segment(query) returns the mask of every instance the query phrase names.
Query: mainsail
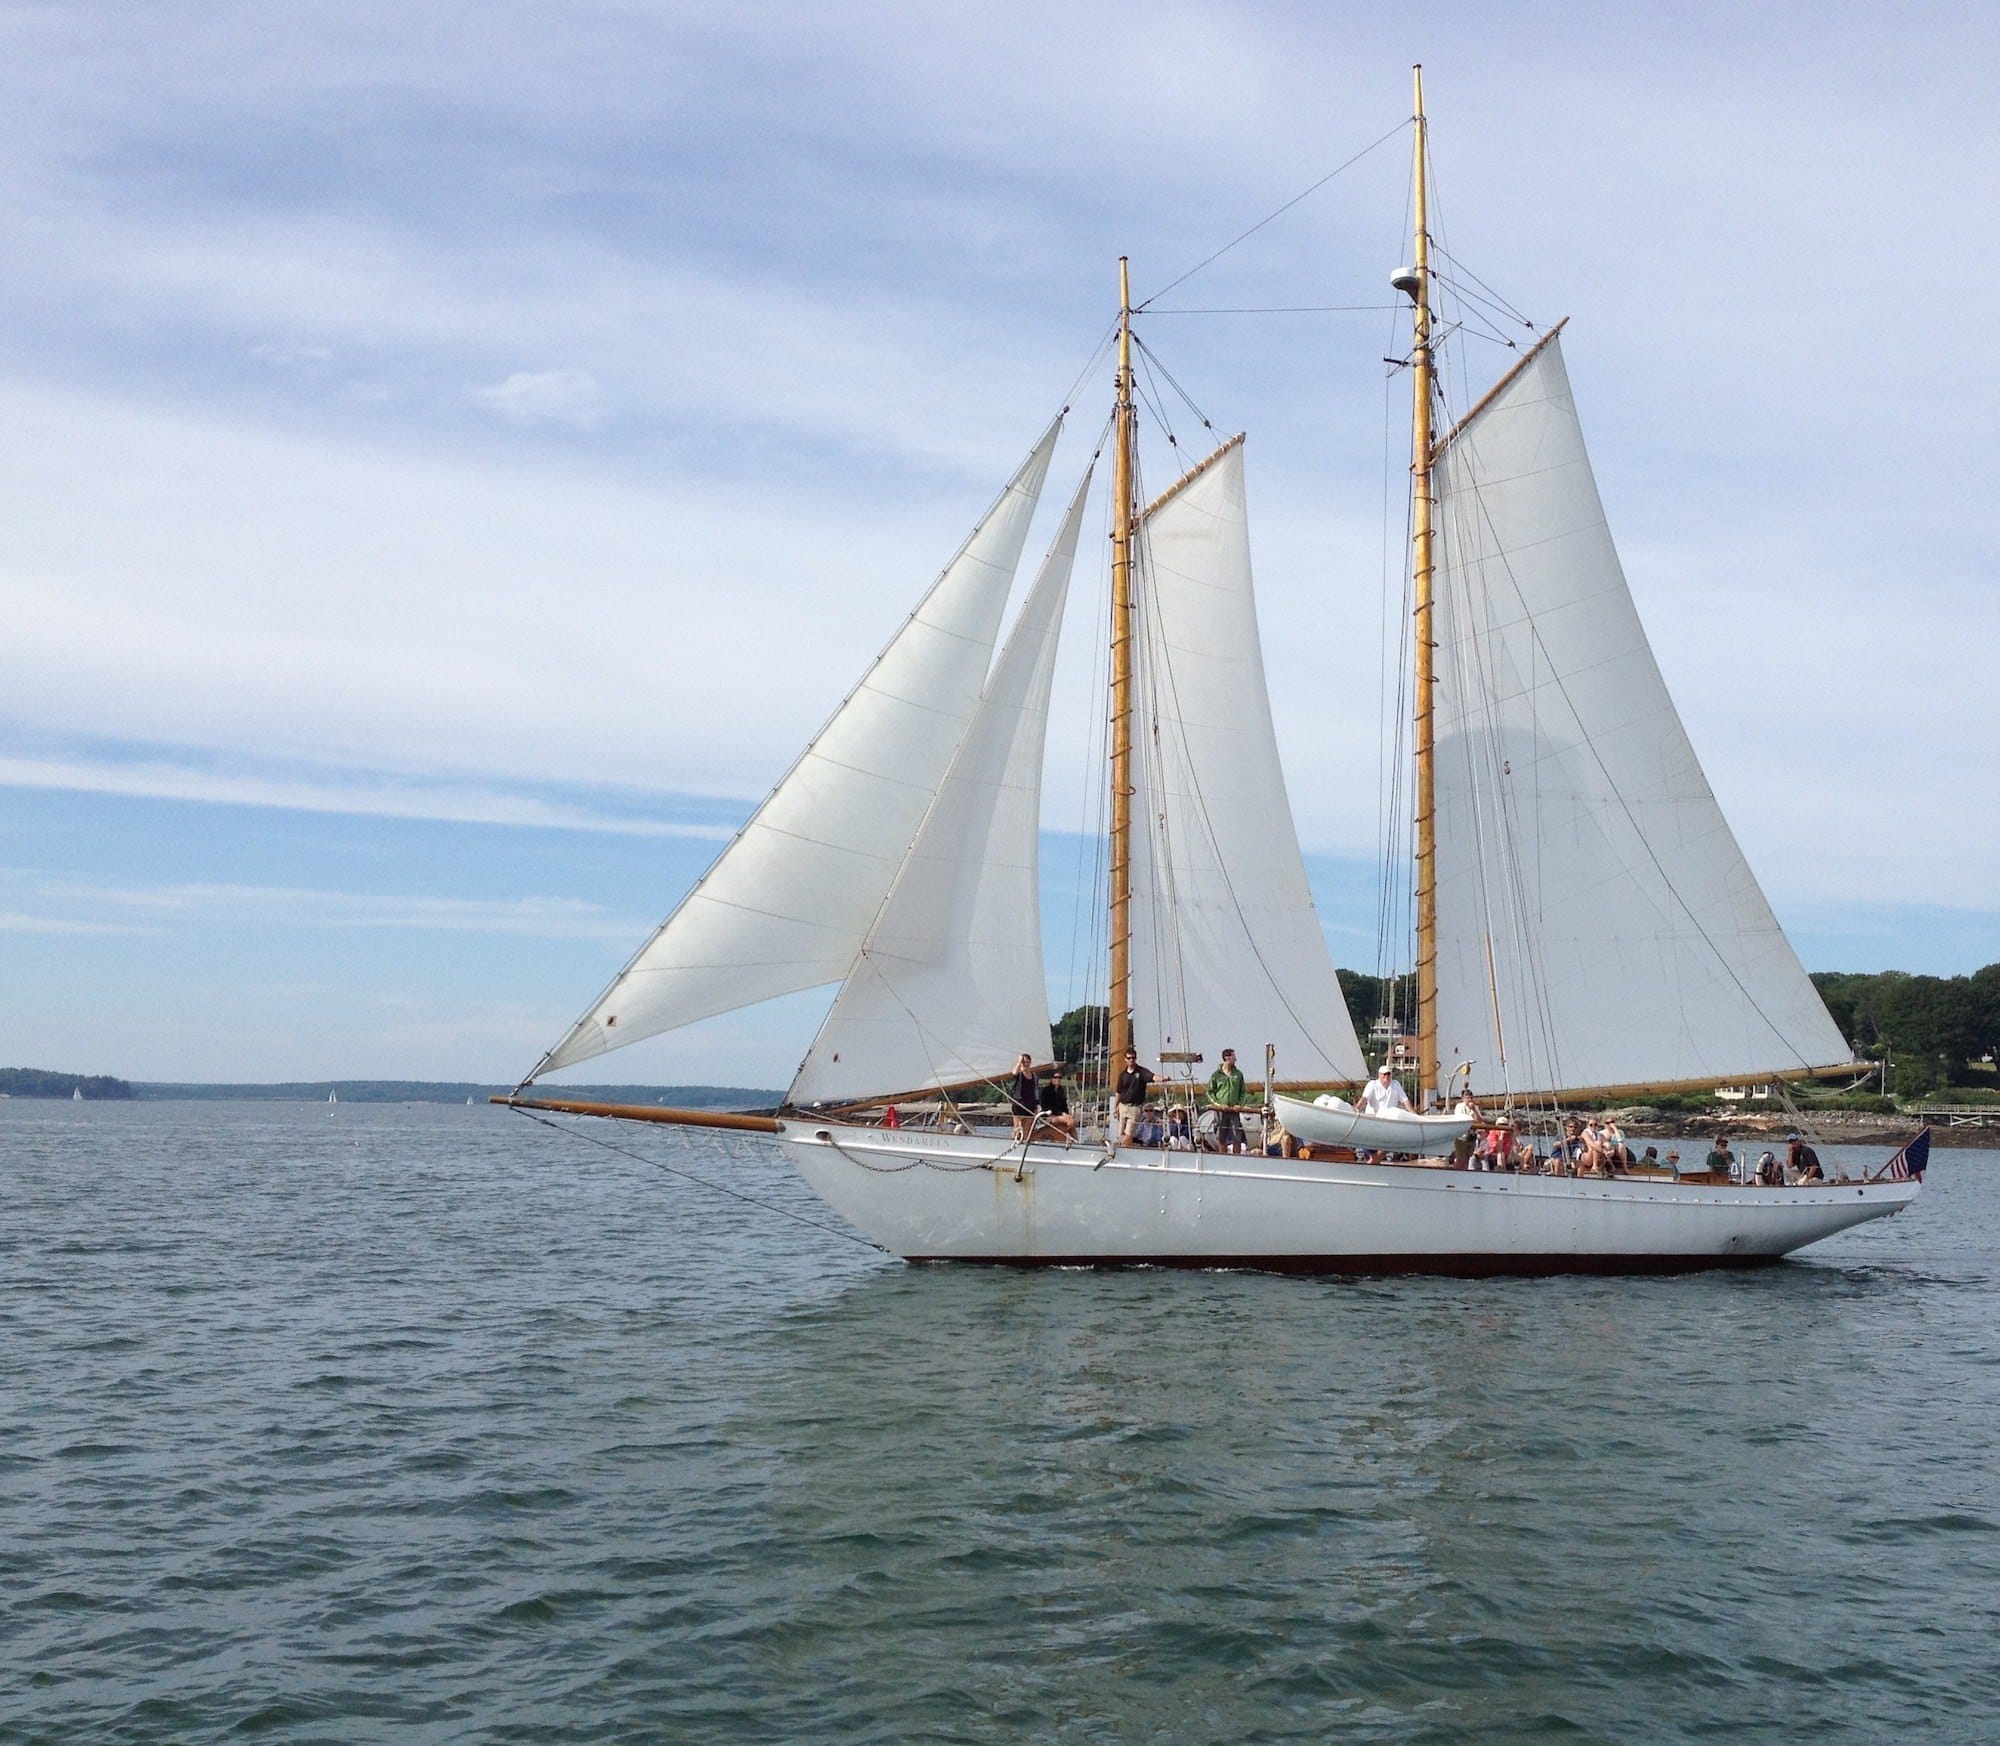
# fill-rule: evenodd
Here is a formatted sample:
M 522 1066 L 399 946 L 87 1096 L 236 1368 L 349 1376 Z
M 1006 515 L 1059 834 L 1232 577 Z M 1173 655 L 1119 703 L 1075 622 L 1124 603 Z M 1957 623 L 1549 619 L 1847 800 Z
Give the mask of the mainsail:
M 1091 475 L 1087 472 L 995 667 L 971 724 L 887 898 L 787 1096 L 795 1106 L 848 1100 L 1002 1074 L 1024 1049 L 1040 1062 L 1052 1051 L 1041 935 L 1038 858 L 1042 769 L 1054 660 Z
M 1438 1041 L 1444 1065 L 1474 1060 L 1476 1084 L 1539 1091 L 1691 1081 L 1840 1064 L 1851 1054 L 1777 922 L 1716 803 L 1647 643 L 1606 524 L 1554 333 L 1452 435 L 1435 466 L 1441 552 L 1437 604 Z
M 856 956 L 979 701 L 1001 618 L 1062 421 L 1058 417 L 924 599 L 822 731 L 707 873 L 590 1010 L 537 1066 L 530 1079 L 695 1020 L 841 979 Z
M 1239 435 L 1153 503 L 1143 519 L 1136 664 L 1140 697 L 1135 756 L 1132 970 L 1134 1029 L 1144 1051 L 1198 1051 L 1210 1062 L 1231 1046 L 1253 1074 L 1274 1044 L 1278 1075 L 1286 1081 L 1352 1081 L 1367 1074 L 1311 897 L 1276 744 L 1255 611 L 1247 524 L 1242 445 Z

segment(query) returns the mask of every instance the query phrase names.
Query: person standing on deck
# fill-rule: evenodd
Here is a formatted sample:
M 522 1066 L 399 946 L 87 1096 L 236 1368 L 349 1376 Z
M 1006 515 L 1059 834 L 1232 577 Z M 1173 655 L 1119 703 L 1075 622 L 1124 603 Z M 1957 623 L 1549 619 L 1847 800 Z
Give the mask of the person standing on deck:
M 1361 1095 L 1360 1108 L 1365 1115 L 1380 1115 L 1392 1109 L 1408 1111 L 1411 1107 L 1410 1100 L 1400 1081 L 1395 1078 L 1389 1065 L 1385 1062 L 1378 1071 L 1377 1077 L 1368 1084 Z
M 1140 1065 L 1137 1050 L 1128 1047 L 1114 1089 L 1115 1111 L 1121 1144 L 1131 1144 L 1155 1076 L 1151 1071 Z
M 1209 1101 L 1216 1114 L 1216 1144 L 1223 1154 L 1244 1154 L 1248 1149 L 1240 1113 L 1246 1096 L 1246 1083 L 1233 1049 L 1224 1049 L 1220 1065 L 1208 1080 L 1207 1091 Z
M 1016 1067 L 1007 1089 L 1013 1123 L 1013 1137 L 1016 1142 L 1025 1141 L 1030 1137 L 1037 1114 L 1039 1083 L 1030 1054 L 1023 1052 L 1017 1059 Z

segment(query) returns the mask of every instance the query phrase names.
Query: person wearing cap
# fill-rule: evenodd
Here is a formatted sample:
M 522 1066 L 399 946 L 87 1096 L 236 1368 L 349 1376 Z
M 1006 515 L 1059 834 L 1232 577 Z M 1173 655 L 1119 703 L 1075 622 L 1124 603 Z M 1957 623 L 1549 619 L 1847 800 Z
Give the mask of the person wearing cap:
M 1140 1064 L 1136 1048 L 1125 1049 L 1123 1062 L 1114 1089 L 1115 1111 L 1121 1144 L 1132 1144 L 1155 1075 Z
M 1729 1141 L 1726 1136 L 1718 1136 L 1714 1147 L 1707 1156 L 1706 1167 L 1712 1173 L 1719 1173 L 1733 1180 L 1737 1159 L 1730 1149 Z
M 1391 1109 L 1408 1110 L 1412 1107 L 1407 1092 L 1393 1074 L 1390 1065 L 1385 1062 L 1379 1069 L 1377 1075 L 1365 1088 L 1360 1099 L 1360 1108 L 1365 1115 L 1379 1115 Z
M 1040 1083 L 1037 1100 L 1039 1127 L 1067 1144 L 1076 1139 L 1076 1122 L 1071 1110 L 1059 1067 L 1051 1067 Z
M 1223 1049 L 1220 1064 L 1208 1081 L 1207 1092 L 1210 1104 L 1216 1115 L 1215 1136 L 1217 1147 L 1223 1154 L 1242 1154 L 1248 1150 L 1240 1113 L 1246 1097 L 1246 1083 L 1233 1049 Z

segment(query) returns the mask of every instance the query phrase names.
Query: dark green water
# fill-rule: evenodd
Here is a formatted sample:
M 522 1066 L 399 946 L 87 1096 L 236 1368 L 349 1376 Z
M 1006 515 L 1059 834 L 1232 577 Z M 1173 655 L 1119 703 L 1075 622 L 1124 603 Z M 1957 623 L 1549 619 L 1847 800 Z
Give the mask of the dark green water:
M 2000 1737 L 2000 1154 L 1941 1151 L 1918 1209 L 1764 1273 L 1650 1281 L 1350 1282 L 1168 1273 L 1030 1275 L 905 1267 L 488 1109 L 10 1103 L 0 1123 L 0 1738 L 12 1741 L 1095 1741 L 1992 1740 Z M 765 1156 L 657 1135 L 634 1141 L 817 1215 L 817 1203 Z

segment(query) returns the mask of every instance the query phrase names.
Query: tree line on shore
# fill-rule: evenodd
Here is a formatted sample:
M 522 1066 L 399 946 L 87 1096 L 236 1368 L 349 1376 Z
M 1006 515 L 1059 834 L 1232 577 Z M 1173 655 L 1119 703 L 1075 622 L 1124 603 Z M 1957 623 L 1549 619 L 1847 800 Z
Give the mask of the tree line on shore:
M 1904 1098 L 1946 1094 L 1983 1102 L 1981 1091 L 2000 1102 L 2000 1082 L 1992 1063 L 2000 1053 L 2000 962 L 1966 976 L 1934 977 L 1891 971 L 1876 973 L 1818 972 L 1811 977 L 1857 1060 L 1889 1061 L 1889 1091 Z M 1366 1045 L 1377 1022 L 1386 1017 L 1405 1025 L 1414 1006 L 1414 975 L 1379 977 L 1341 968 L 1336 972 L 1356 1031 Z M 1068 1065 L 1082 1064 L 1090 1050 L 1101 1049 L 1107 1009 L 1096 1005 L 1074 1008 L 1059 1019 L 1054 1028 L 1056 1058 Z

